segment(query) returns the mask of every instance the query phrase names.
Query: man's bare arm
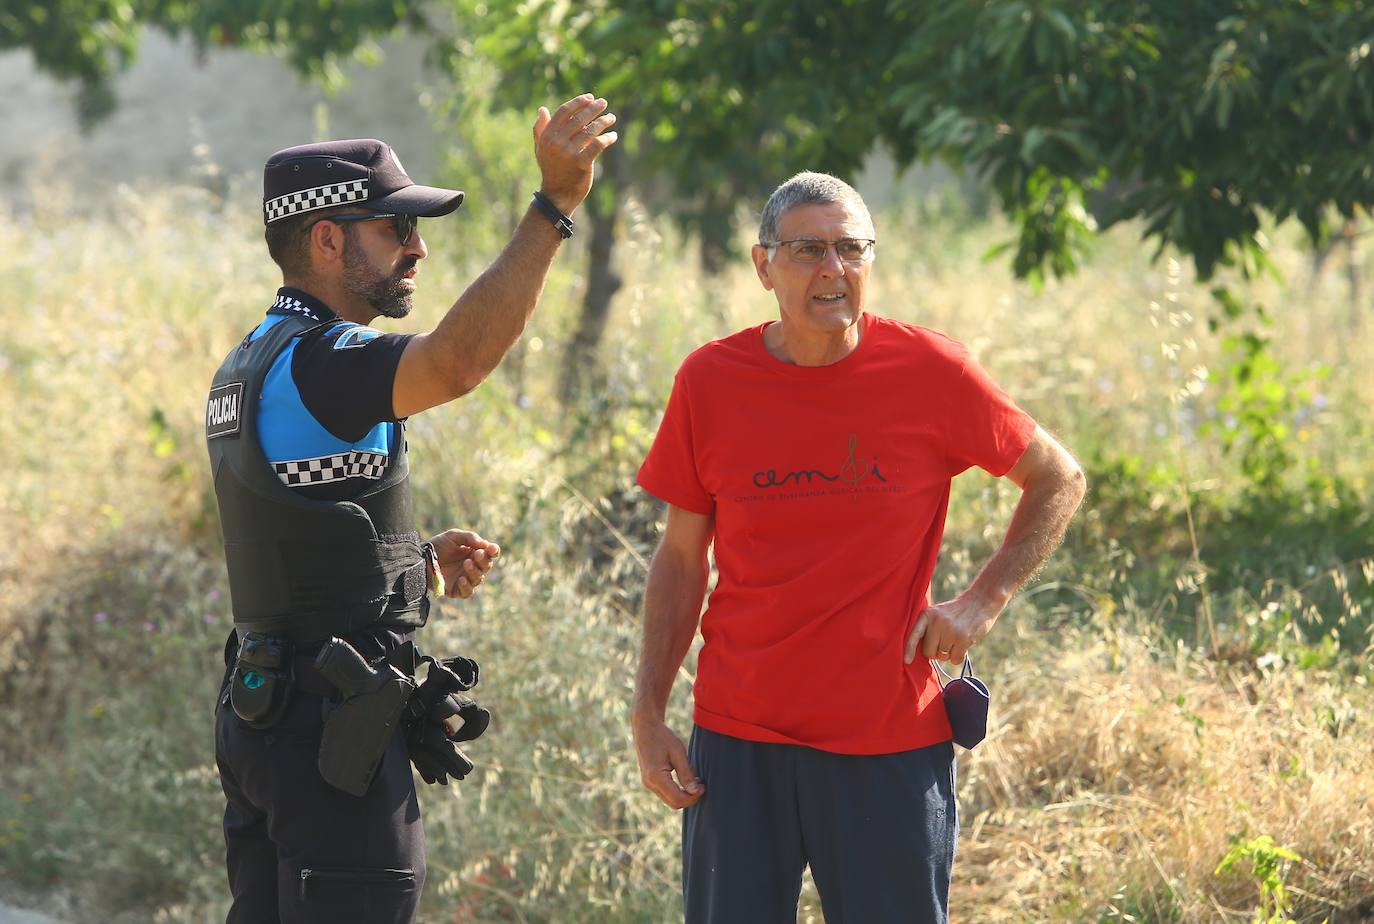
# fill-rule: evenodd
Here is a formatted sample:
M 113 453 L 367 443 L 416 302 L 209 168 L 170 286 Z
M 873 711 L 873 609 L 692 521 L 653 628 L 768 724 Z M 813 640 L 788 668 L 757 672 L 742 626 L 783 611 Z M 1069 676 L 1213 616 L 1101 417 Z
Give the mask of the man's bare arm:
M 393 406 L 396 417 L 403 418 L 459 397 L 476 387 L 500 362 L 523 331 L 543 289 L 549 269 L 562 238 L 551 222 L 531 205 L 502 254 L 464 292 L 432 332 L 412 338 L 402 355 L 393 387 Z M 571 214 L 590 191 L 595 159 L 618 138 L 615 132 L 608 131 L 616 116 L 606 111 L 606 101 L 586 94 L 564 104 L 552 116 L 542 106 L 533 129 L 536 155 L 542 174 L 541 191 L 565 214 Z
M 698 801 L 705 790 L 690 766 L 682 740 L 664 722 L 673 683 L 695 636 L 709 576 L 707 552 L 713 533 L 713 518 L 670 505 L 665 533 L 651 563 L 645 597 L 643 635 L 632 715 L 632 727 L 643 783 L 667 805 L 679 809 Z
M 905 645 L 905 661 L 912 662 L 919 648 L 927 658 L 962 663 L 970 647 L 986 635 L 1013 595 L 1033 577 L 1060 542 L 1087 489 L 1083 472 L 1070 453 L 1038 426 L 1028 448 L 1006 477 L 1018 485 L 1023 492 L 1000 548 L 986 563 L 968 589 L 953 600 L 930 607 L 919 617 Z

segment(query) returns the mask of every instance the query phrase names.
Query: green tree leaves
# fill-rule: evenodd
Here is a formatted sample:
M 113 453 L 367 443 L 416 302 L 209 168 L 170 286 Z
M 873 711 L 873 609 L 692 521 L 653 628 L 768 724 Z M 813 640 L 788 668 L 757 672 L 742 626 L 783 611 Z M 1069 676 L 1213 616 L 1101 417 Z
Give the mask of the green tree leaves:
M 338 57 L 366 48 L 367 37 L 407 26 L 430 33 L 450 61 L 472 49 L 494 61 L 502 73 L 496 101 L 520 107 L 590 88 L 612 100 L 626 127 L 624 143 L 637 177 L 671 191 L 675 209 L 697 231 L 720 226 L 720 216 L 799 168 L 853 172 L 879 140 L 903 163 L 937 156 L 982 174 L 1020 227 L 1013 266 L 1019 275 L 1071 272 L 1094 226 L 1076 215 L 1080 203 L 1101 228 L 1130 218 L 1144 221 L 1144 237 L 1192 256 L 1202 279 L 1252 252 L 1262 217 L 1297 218 L 1315 241 L 1330 208 L 1348 218 L 1374 199 L 1374 5 L 1365 0 L 1201 0 L 1185 4 L 1090 0 L 972 0 L 914 4 L 906 0 L 837 0 L 821 5 L 768 0 L 657 0 L 634 4 L 597 0 L 446 0 L 468 41 L 437 36 L 414 0 L 295 0 L 284 5 L 263 0 L 32 0 L 0 15 L 0 48 L 29 47 L 41 67 L 87 86 L 85 103 L 93 115 L 112 102 L 100 94 L 111 73 L 134 54 L 140 23 L 188 33 L 203 45 L 230 44 L 279 48 L 299 70 L 329 80 Z
M 1023 228 L 1014 265 L 1022 275 L 1047 266 L 1056 273 L 1075 264 L 1063 254 L 1086 238 L 1042 230 L 1047 177 L 1065 190 L 1094 188 L 1105 177 L 1091 207 L 1102 227 L 1133 217 L 1145 220 L 1145 237 L 1193 256 L 1202 279 L 1252 250 L 1262 215 L 1299 219 L 1316 240 L 1328 205 L 1348 217 L 1374 196 L 1369 162 L 1374 140 L 1374 70 L 1369 62 L 1374 10 L 1360 0 L 1275 4 L 1257 0 L 1206 0 L 1189 4 L 1105 3 L 1080 0 L 987 0 L 927 6 L 891 64 L 891 77 L 901 88 L 892 99 L 910 149 L 981 170 Z
M 367 0 L 292 0 L 288 3 L 254 0 L 21 0 L 14 9 L 0 10 L 0 49 L 29 48 L 38 67 L 57 77 L 78 81 L 81 87 L 77 107 L 84 126 L 109 113 L 117 103 L 110 88 L 111 78 L 135 56 L 141 29 L 153 25 L 174 34 L 189 34 L 198 47 L 237 46 L 276 50 L 300 72 L 317 78 L 328 87 L 340 81 L 339 59 L 369 54 L 368 37 L 385 34 L 403 25 L 422 31 L 426 24 L 419 4 L 398 0 L 382 4 Z

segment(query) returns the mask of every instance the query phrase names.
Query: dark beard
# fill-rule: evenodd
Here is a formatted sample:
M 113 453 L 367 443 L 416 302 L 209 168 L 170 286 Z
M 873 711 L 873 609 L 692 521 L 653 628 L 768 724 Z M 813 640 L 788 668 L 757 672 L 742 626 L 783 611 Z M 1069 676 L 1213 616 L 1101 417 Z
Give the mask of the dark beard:
M 369 263 L 353 233 L 355 229 L 345 224 L 346 241 L 343 256 L 344 286 L 350 294 L 364 298 L 377 313 L 388 318 L 398 319 L 406 317 L 413 309 L 412 294 L 404 285 L 403 278 L 418 262 L 413 258 L 407 258 L 391 275 L 383 275 Z

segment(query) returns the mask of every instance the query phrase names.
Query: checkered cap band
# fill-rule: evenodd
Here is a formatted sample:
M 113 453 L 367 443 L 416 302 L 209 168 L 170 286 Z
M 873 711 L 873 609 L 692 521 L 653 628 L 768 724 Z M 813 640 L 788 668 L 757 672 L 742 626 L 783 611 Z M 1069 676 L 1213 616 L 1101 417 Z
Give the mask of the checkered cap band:
M 366 200 L 368 196 L 368 179 L 362 178 L 291 193 L 268 201 L 264 203 L 265 221 L 269 223 L 301 213 Z
M 359 477 L 372 480 L 380 479 L 384 475 L 388 461 L 387 455 L 373 452 L 352 450 L 348 452 L 322 457 L 273 463 L 273 467 L 281 481 L 288 486 L 315 485 L 341 481 L 351 477 Z

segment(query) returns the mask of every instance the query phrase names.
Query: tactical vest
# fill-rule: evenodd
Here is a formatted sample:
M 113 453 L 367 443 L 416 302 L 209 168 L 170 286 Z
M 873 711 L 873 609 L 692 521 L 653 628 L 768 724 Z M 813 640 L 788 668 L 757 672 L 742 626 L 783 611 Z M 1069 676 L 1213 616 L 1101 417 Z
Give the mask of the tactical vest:
M 246 339 L 227 356 L 214 378 L 207 407 L 206 430 L 213 482 L 219 507 L 235 625 L 240 635 L 252 631 L 306 642 L 347 634 L 370 624 L 408 628 L 423 625 L 428 615 L 427 578 L 418 532 L 414 531 L 403 424 L 384 476 L 350 501 L 323 501 L 305 497 L 283 483 L 262 452 L 257 427 L 258 398 L 273 362 L 295 337 L 323 325 L 308 317 L 286 316 L 255 340 Z

